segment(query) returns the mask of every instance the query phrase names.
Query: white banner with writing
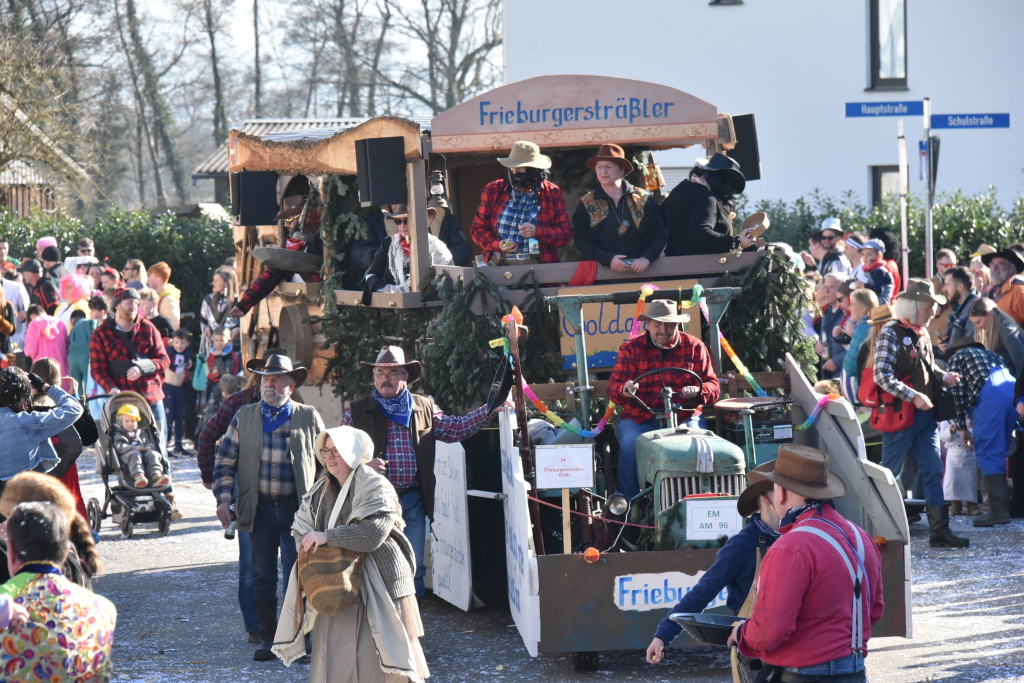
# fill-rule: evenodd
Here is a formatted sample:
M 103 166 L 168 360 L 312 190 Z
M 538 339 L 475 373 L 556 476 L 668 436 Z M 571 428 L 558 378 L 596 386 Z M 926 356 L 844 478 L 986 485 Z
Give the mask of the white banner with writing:
M 465 452 L 461 444 L 449 444 L 438 441 L 435 448 L 435 459 L 434 472 L 436 479 L 434 517 L 431 527 L 431 564 L 432 586 L 434 594 L 466 612 L 470 609 L 473 595 L 469 532 Z

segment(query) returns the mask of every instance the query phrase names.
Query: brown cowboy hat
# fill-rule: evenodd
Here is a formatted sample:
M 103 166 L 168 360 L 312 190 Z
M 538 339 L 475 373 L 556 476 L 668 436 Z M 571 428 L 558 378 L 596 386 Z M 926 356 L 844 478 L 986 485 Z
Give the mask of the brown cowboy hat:
M 761 495 L 772 490 L 774 483 L 764 477 L 764 473 L 773 471 L 775 466 L 774 460 L 758 466 L 746 474 L 749 484 L 741 493 L 737 503 L 738 512 L 744 517 L 748 517 L 759 510 L 758 499 Z
M 828 469 L 828 456 L 820 450 L 806 446 L 791 444 L 784 444 L 779 446 L 778 457 L 771 471 L 762 471 L 762 477 L 798 495 L 814 500 L 824 500 L 843 497 L 847 491 L 844 482 Z
M 933 281 L 922 278 L 910 278 L 906 284 L 906 290 L 898 295 L 895 299 L 907 299 L 915 301 L 928 302 L 943 306 L 947 303 L 947 298 L 943 295 L 935 293 Z
M 615 163 L 623 169 L 624 174 L 628 174 L 632 172 L 634 167 L 626 157 L 624 151 L 620 146 L 613 144 L 602 144 L 599 148 L 597 155 L 586 160 L 586 164 L 589 168 L 593 169 L 599 161 L 607 161 Z
M 303 196 L 296 195 L 286 197 L 282 200 L 281 211 L 276 215 L 276 220 L 285 220 L 300 215 L 305 205 L 307 197 Z M 316 206 L 312 206 L 307 214 L 306 225 L 319 225 L 319 212 Z
M 286 354 L 271 354 L 265 360 L 259 359 L 250 360 L 246 365 L 246 369 L 253 374 L 264 376 L 289 375 L 295 380 L 296 389 L 304 384 L 308 376 L 308 370 L 300 366 L 294 367 L 292 361 Z
M 880 325 L 891 321 L 895 319 L 894 309 L 892 305 L 887 304 L 885 305 L 876 306 L 870 310 L 868 324 L 870 325 Z
M 408 373 L 408 377 L 407 382 L 410 384 L 420 377 L 422 370 L 422 364 L 418 361 L 406 361 L 404 350 L 398 346 L 383 346 L 374 363 L 362 361 L 362 365 L 369 368 L 380 367 L 388 368 L 391 367 L 403 367 Z
M 665 299 L 657 299 L 645 303 L 644 311 L 637 319 L 641 321 L 648 321 L 653 320 L 666 323 L 684 323 L 689 322 L 690 316 L 686 314 L 678 314 L 675 302 Z

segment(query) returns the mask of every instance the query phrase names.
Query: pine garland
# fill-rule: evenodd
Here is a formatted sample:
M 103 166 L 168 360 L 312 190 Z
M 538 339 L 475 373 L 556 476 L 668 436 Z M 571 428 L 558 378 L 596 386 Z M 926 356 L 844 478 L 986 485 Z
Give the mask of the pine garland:
M 754 265 L 736 274 L 728 273 L 716 282 L 717 287 L 742 287 L 741 295 L 729 304 L 720 326 L 722 333 L 729 341 L 744 364 L 753 372 L 782 371 L 786 352 L 791 353 L 807 374 L 812 377 L 816 359 L 813 349 L 813 340 L 801 333 L 803 326 L 803 316 L 810 302 L 803 278 L 793 267 L 792 263 L 781 251 L 769 248 Z

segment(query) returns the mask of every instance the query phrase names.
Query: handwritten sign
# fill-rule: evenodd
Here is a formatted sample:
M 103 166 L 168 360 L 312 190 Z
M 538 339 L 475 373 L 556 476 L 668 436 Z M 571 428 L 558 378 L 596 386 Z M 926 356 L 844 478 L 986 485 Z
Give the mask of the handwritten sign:
M 465 452 L 460 443 L 448 444 L 438 442 L 435 448 L 436 452 L 434 472 L 436 478 L 434 519 L 431 525 L 431 575 L 433 593 L 464 611 L 470 610 L 473 595 L 468 517 Z
M 679 572 L 633 574 L 616 577 L 613 592 L 613 599 L 617 608 L 623 611 L 638 611 L 667 610 L 681 600 L 698 582 L 705 572 L 700 570 L 694 576 Z M 726 604 L 728 597 L 728 589 L 724 588 L 708 603 L 707 608 L 719 607 Z
M 549 446 L 539 445 L 534 447 L 536 466 L 536 480 L 538 489 L 561 489 L 593 487 L 594 483 L 593 444 L 575 444 L 573 445 L 553 445 Z
M 619 305 L 610 303 L 584 304 L 582 311 L 585 327 L 588 368 L 613 368 L 616 362 L 619 346 L 628 339 L 633 323 L 634 304 Z M 564 370 L 576 369 L 575 332 L 564 318 L 560 322 L 561 326 L 560 347 Z M 619 284 L 566 288 L 560 288 L 557 295 L 580 294 L 601 294 L 640 289 L 638 284 Z M 700 312 L 698 306 L 683 311 L 690 315 L 690 321 L 683 324 L 683 331 L 700 339 L 701 333 Z M 692 288 L 697 279 L 657 282 L 660 289 Z
M 741 530 L 743 521 L 737 509 L 737 499 L 725 498 L 699 498 L 691 500 L 686 500 L 686 532 L 687 540 L 712 540 L 724 536 L 733 536 Z

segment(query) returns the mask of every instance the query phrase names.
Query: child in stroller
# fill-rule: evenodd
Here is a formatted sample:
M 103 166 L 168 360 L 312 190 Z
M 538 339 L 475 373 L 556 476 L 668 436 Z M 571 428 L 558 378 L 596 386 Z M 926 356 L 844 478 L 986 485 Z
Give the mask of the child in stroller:
M 148 486 L 161 487 L 170 484 L 170 477 L 164 470 L 161 456 L 148 431 L 139 430 L 140 412 L 135 406 L 127 404 L 120 407 L 115 416 L 116 424 L 112 430 L 113 447 L 119 459 L 128 469 L 134 482 L 135 488 L 142 489 Z

